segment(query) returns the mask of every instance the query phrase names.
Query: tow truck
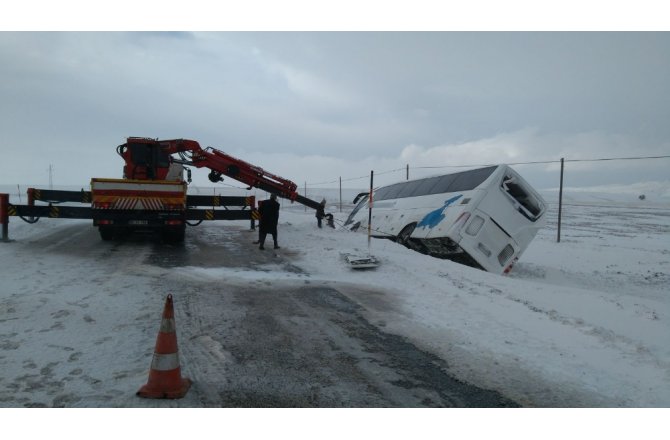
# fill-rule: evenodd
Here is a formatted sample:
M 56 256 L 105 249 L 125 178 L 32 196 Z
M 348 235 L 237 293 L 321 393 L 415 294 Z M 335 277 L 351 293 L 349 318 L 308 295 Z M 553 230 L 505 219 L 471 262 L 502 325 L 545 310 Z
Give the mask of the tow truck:
M 116 150 L 124 161 L 122 179 L 102 178 L 91 178 L 90 191 L 65 191 L 28 188 L 28 205 L 11 205 L 7 194 L 0 194 L 0 221 L 3 231 L 2 239 L 7 241 L 7 225 L 9 216 L 18 216 L 31 224 L 43 217 L 92 219 L 103 240 L 112 240 L 139 229 L 158 231 L 165 242 L 175 243 L 184 241 L 186 224 L 194 226 L 206 220 L 250 220 L 252 230 L 259 216 L 254 197 L 187 195 L 187 187 L 191 180 L 191 167 L 210 169 L 208 179 L 214 183 L 223 181 L 223 175 L 246 184 L 248 190 L 256 188 L 317 210 L 320 203 L 298 194 L 296 183 L 211 147 L 202 148 L 197 141 L 186 139 L 161 140 L 143 137 L 129 137 Z M 59 206 L 63 202 L 78 203 L 78 206 Z M 48 205 L 35 204 L 38 200 Z

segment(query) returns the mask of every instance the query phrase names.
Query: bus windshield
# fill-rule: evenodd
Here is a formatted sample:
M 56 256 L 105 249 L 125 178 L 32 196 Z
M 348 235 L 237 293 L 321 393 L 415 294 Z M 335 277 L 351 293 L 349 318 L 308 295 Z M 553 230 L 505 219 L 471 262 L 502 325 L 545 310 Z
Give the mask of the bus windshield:
M 520 205 L 518 211 L 531 221 L 535 221 L 543 212 L 545 208 L 541 200 L 534 196 L 531 191 L 527 188 L 515 177 L 511 175 L 505 175 L 502 181 L 501 187 L 505 193 Z

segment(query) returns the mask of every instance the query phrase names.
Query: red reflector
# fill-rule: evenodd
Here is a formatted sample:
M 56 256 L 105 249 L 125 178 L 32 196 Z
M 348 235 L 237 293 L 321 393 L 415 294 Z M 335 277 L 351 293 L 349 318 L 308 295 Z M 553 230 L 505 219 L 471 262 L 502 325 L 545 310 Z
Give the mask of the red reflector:
M 183 222 L 180 220 L 166 220 L 165 223 L 167 225 L 181 225 Z
M 113 223 L 113 221 L 109 220 L 98 220 L 98 224 L 101 225 L 108 225 Z

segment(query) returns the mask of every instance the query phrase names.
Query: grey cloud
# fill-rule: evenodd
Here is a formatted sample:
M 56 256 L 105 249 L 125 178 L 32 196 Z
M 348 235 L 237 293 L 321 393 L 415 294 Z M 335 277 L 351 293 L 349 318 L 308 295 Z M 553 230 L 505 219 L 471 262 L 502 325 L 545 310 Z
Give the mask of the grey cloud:
M 285 153 L 295 162 L 306 156 L 330 157 L 351 165 L 374 157 L 379 163 L 402 166 L 401 152 L 410 144 L 428 148 L 465 145 L 533 129 L 536 134 L 536 147 L 525 150 L 527 161 L 556 155 L 563 149 L 569 150 L 579 135 L 599 133 L 602 139 L 626 138 L 632 156 L 668 147 L 670 104 L 670 34 L 664 33 L 153 33 L 6 33 L 0 34 L 0 148 L 12 155 L 28 155 L 46 169 L 45 151 L 61 148 L 79 152 L 82 159 L 92 152 L 108 159 L 104 171 L 115 169 L 113 149 L 126 136 L 185 137 L 245 155 Z M 61 173 L 77 173 L 79 181 L 89 178 L 101 165 L 76 166 L 57 156 Z M 23 175 L 3 163 L 1 175 L 11 183 Z M 581 148 L 607 154 L 600 141 L 580 144 Z M 296 180 L 311 180 L 307 166 L 304 176 L 286 176 Z M 475 163 L 485 159 L 473 152 L 467 161 Z

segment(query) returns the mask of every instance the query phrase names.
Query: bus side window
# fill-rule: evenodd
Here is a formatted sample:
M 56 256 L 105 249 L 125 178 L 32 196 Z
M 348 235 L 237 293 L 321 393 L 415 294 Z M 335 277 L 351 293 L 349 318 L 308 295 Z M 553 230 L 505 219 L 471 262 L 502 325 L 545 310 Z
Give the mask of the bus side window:
M 368 205 L 369 198 L 362 198 L 359 202 L 358 204 L 352 211 L 345 222 L 345 226 L 350 224 L 354 222 L 353 221 L 356 215 L 363 207 Z
M 403 183 L 398 183 L 400 184 L 395 184 L 388 187 L 387 188 L 388 192 L 384 196 L 384 200 L 387 199 L 393 199 L 398 198 L 398 195 L 402 189 L 403 189 L 405 184 Z M 378 197 L 377 200 L 381 200 Z
M 417 187 L 412 195 L 415 196 L 421 196 L 431 194 L 434 186 L 440 181 L 440 177 L 432 177 L 430 178 L 422 179 L 421 184 Z
M 415 190 L 419 187 L 422 182 L 420 179 L 416 181 L 406 182 L 396 197 L 399 198 L 412 197 L 417 195 Z
M 378 189 L 373 195 L 373 200 L 377 201 L 378 200 L 383 200 L 387 198 L 385 196 L 388 192 L 388 188 L 386 187 L 385 187 Z
M 485 181 L 493 172 L 498 166 L 493 166 L 469 171 L 457 174 L 456 177 L 449 188 L 449 192 L 465 191 L 475 189 Z
M 435 194 L 444 193 L 448 192 L 450 186 L 454 179 L 455 175 L 449 175 L 441 176 L 438 181 L 431 190 L 430 194 Z

